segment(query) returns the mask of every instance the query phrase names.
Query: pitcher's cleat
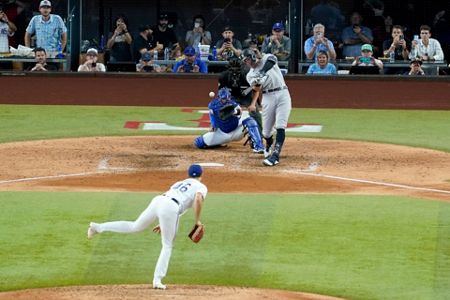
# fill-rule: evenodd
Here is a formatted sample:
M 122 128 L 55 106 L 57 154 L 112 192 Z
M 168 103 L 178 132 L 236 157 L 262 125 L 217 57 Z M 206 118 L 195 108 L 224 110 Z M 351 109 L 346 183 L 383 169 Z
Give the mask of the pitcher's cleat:
M 153 289 L 159 289 L 164 290 L 166 289 L 166 285 L 165 285 L 160 282 L 153 282 Z
M 87 237 L 88 239 L 92 239 L 94 235 L 98 233 L 94 228 L 93 225 L 93 223 L 91 222 L 87 232 Z

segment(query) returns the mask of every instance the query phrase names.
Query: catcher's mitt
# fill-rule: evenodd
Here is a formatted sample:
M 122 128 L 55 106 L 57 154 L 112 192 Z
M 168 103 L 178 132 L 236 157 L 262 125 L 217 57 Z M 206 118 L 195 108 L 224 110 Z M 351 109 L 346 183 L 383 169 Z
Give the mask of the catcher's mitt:
M 204 234 L 204 225 L 198 225 L 196 224 L 191 231 L 188 236 L 194 243 L 198 243 L 202 238 Z
M 234 105 L 230 104 L 228 104 L 224 106 L 219 110 L 218 115 L 220 119 L 225 120 L 234 115 L 235 108 Z

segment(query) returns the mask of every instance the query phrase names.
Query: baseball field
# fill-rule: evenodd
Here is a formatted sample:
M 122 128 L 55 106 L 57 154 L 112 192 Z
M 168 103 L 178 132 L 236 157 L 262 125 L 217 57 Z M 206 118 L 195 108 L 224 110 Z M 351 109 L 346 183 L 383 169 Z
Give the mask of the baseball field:
M 314 126 L 321 131 L 288 133 L 280 164 L 274 168 L 263 167 L 261 157 L 239 142 L 213 150 L 196 150 L 191 143 L 196 135 L 204 132 L 204 108 L 46 105 L 0 105 L 0 237 L 0 299 L 346 299 L 450 299 L 450 111 L 335 109 L 294 109 L 289 120 L 293 127 Z M 90 221 L 134 220 L 154 196 L 167 190 L 170 184 L 186 177 L 186 168 L 193 162 L 223 164 L 223 167 L 205 167 L 204 180 L 209 190 L 201 220 L 206 224 L 205 238 L 195 245 L 186 237 L 193 224 L 192 211 L 182 217 L 166 281 L 169 290 L 161 291 L 151 289 L 153 271 L 160 249 L 160 237 L 149 230 L 133 235 L 103 234 L 91 240 L 86 239 L 87 228 Z M 150 130 L 155 123 L 169 125 L 164 129 Z

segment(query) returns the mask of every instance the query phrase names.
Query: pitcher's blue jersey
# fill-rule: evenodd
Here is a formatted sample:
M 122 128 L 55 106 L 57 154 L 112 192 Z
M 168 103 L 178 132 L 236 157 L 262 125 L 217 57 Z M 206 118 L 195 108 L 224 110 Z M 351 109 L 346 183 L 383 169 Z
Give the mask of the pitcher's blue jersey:
M 219 119 L 219 112 L 221 108 L 229 104 L 233 105 L 235 109 L 240 108 L 238 103 L 231 99 L 226 101 L 227 102 L 222 102 L 219 98 L 215 98 L 210 102 L 208 106 L 209 110 L 211 124 L 213 128 L 218 128 L 225 133 L 229 133 L 235 130 L 239 125 L 240 115 L 236 116 L 234 115 L 230 117 L 225 120 Z

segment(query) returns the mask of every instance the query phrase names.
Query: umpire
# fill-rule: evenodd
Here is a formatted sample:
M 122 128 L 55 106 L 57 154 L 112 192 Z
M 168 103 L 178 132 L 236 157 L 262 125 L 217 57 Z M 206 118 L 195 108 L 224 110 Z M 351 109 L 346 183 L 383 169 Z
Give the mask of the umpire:
M 240 59 L 236 58 L 231 58 L 228 65 L 228 69 L 220 74 L 219 79 L 219 89 L 224 88 L 229 88 L 233 97 L 242 107 L 246 107 L 248 109 L 252 101 L 253 92 L 246 78 L 246 74 L 248 73 L 249 69 L 246 65 L 241 63 Z M 257 122 L 260 133 L 262 132 L 262 118 L 261 113 L 257 106 L 255 110 L 249 110 L 249 115 Z

